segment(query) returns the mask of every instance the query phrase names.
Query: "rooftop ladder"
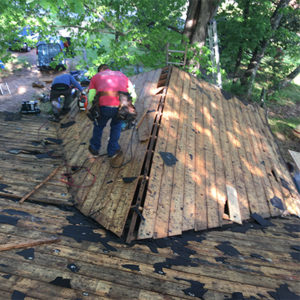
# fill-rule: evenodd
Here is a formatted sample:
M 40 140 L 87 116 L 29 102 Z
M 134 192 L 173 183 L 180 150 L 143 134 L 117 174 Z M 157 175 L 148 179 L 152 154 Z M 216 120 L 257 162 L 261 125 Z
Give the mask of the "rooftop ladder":
M 220 58 L 218 42 L 217 28 L 217 24 L 215 19 L 214 19 L 208 23 L 208 31 L 209 45 L 211 53 L 211 57 L 212 65 L 215 71 L 213 72 L 213 76 L 215 84 L 217 84 L 218 87 L 222 88 L 222 80 L 220 68 Z
M 172 50 L 169 48 L 171 44 L 167 43 L 166 50 L 166 61 L 167 65 L 180 65 L 185 66 L 186 64 L 187 50 L 187 46 L 186 46 L 184 51 L 180 50 Z M 179 53 L 184 55 L 183 60 L 184 61 L 178 62 L 172 62 L 169 60 L 172 53 Z

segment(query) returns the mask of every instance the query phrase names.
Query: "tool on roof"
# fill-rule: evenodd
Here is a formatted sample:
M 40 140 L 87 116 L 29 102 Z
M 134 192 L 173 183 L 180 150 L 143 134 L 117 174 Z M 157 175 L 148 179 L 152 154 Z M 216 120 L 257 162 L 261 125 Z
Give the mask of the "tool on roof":
M 21 113 L 26 114 L 36 114 L 40 113 L 40 108 L 38 106 L 38 101 L 34 100 L 30 101 L 24 101 L 22 102 Z
M 88 99 L 87 99 L 86 95 L 80 94 L 82 95 L 78 98 L 78 102 L 77 103 L 80 110 L 85 111 L 87 110 L 88 103 Z

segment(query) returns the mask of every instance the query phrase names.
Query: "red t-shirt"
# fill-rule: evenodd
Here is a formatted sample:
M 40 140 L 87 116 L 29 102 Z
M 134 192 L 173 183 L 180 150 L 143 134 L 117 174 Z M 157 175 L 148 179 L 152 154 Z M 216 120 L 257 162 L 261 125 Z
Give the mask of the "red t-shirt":
M 113 71 L 109 69 L 102 71 L 93 76 L 90 82 L 89 89 L 96 89 L 97 92 L 102 91 L 119 91 L 128 92 L 128 79 L 122 72 L 118 71 Z M 111 96 L 101 96 L 99 100 L 99 106 L 119 106 L 119 98 Z

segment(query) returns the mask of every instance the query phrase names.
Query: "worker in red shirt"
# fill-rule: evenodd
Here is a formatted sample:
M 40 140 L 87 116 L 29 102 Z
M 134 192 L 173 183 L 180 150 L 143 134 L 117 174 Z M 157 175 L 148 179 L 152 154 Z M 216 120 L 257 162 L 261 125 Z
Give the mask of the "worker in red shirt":
M 99 155 L 99 151 L 101 146 L 101 141 L 103 130 L 109 120 L 111 119 L 110 139 L 107 147 L 108 157 L 115 158 L 123 156 L 122 150 L 118 142 L 121 133 L 123 121 L 117 118 L 118 108 L 120 103 L 118 92 L 127 92 L 131 95 L 133 104 L 136 100 L 136 94 L 134 90 L 134 87 L 128 78 L 120 71 L 113 71 L 109 69 L 108 65 L 103 64 L 98 67 L 98 73 L 92 77 L 89 87 L 88 102 L 92 103 L 96 94 L 99 96 L 100 116 L 99 120 L 94 121 L 94 125 L 92 138 L 90 139 L 89 152 L 95 156 Z

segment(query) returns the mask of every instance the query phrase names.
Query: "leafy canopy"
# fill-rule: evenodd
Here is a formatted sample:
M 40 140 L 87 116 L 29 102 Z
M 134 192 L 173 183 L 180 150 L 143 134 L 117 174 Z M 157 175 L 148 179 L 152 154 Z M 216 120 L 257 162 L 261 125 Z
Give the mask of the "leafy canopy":
M 116 0 L 97 0 L 93 1 L 83 0 L 2 0 L 0 4 L 1 14 L 0 22 L 2 28 L 1 33 L 1 57 L 5 59 L 6 50 L 9 42 L 15 38 L 17 33 L 15 31 L 16 25 L 20 28 L 29 25 L 40 34 L 41 40 L 47 36 L 59 36 L 61 28 L 65 30 L 65 35 L 71 37 L 73 51 L 85 58 L 81 63 L 90 67 L 95 67 L 101 63 L 114 63 L 116 69 L 128 65 L 142 64 L 147 67 L 158 67 L 165 64 L 165 49 L 166 43 L 181 40 L 181 35 L 172 29 L 182 29 L 182 22 L 181 17 L 186 1 L 182 0 L 173 1 L 169 0 L 152 1 L 148 0 L 126 0 L 122 1 Z
M 221 61 L 222 68 L 224 68 L 229 76 L 234 73 L 239 54 L 241 54 L 241 63 L 237 72 L 236 77 L 240 77 L 247 68 L 253 55 L 258 48 L 259 51 L 262 40 L 268 40 L 268 46 L 259 67 L 257 80 L 259 88 L 257 97 L 260 93 L 262 87 L 268 88 L 275 85 L 299 65 L 300 59 L 299 45 L 300 43 L 299 28 L 300 24 L 299 11 L 292 6 L 288 6 L 280 11 L 283 15 L 278 29 L 274 32 L 271 26 L 271 17 L 276 8 L 278 1 L 261 0 L 262 1 L 246 0 L 236 0 L 233 2 L 225 2 L 220 8 L 216 17 L 218 24 L 218 32 L 220 41 Z M 237 92 L 237 86 L 233 85 L 233 92 Z

